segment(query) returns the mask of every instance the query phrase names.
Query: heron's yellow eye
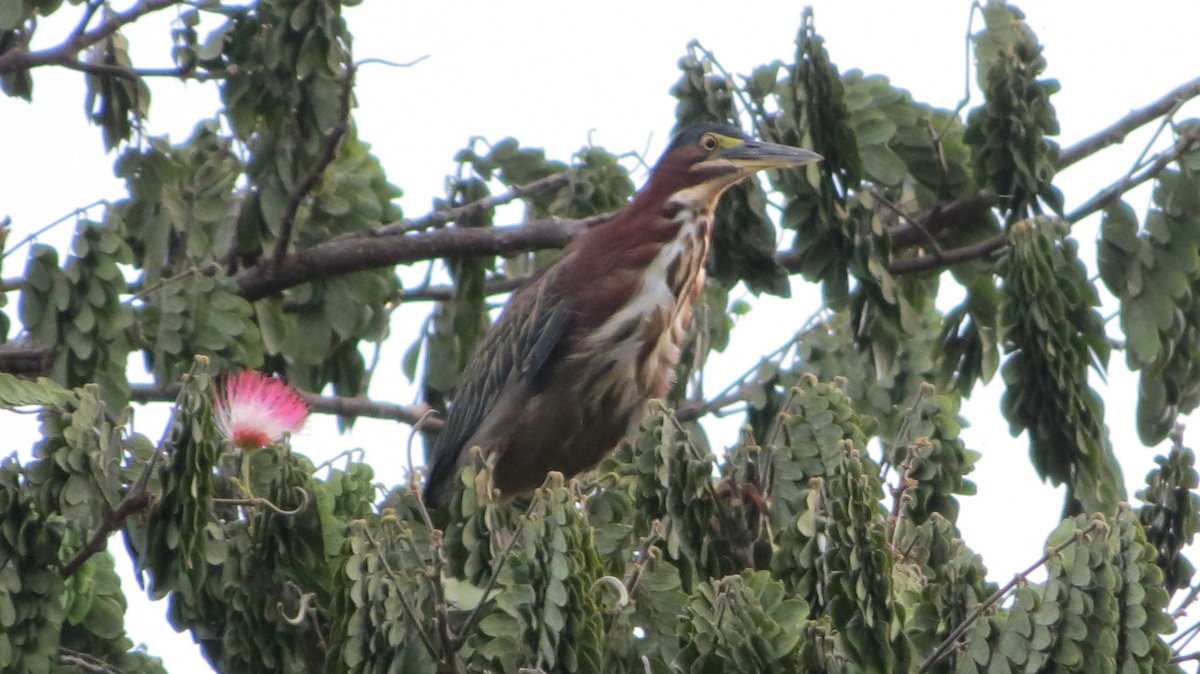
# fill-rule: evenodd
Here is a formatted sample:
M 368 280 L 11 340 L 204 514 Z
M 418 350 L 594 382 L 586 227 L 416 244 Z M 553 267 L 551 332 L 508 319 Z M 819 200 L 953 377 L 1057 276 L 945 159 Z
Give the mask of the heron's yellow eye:
M 716 136 L 712 134 L 707 134 L 702 137 L 700 143 L 702 148 L 706 151 L 713 151 L 719 146 L 719 142 Z

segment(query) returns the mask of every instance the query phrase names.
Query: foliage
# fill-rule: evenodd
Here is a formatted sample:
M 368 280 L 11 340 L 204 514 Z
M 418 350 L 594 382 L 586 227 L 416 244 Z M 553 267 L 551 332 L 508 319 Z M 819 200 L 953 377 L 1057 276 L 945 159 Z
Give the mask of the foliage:
M 1173 436 L 1173 445 L 1168 455 L 1155 457 L 1158 465 L 1146 478 L 1147 486 L 1136 495 L 1144 504 L 1137 512 L 1149 543 L 1157 550 L 1157 564 L 1163 570 L 1165 588 L 1169 594 L 1189 586 L 1195 571 L 1193 564 L 1182 554 L 1185 546 L 1190 545 L 1200 527 L 1200 498 L 1195 491 L 1200 484 L 1194 465 L 1196 460 L 1191 449 L 1183 445 L 1182 431 Z
M 1062 214 L 1062 197 L 1052 184 L 1058 148 L 1044 137 L 1057 135 L 1059 129 L 1054 110 L 1048 99 L 1060 89 L 1057 81 L 1036 79 L 1046 67 L 1041 46 L 1019 10 L 1002 1 L 990 0 L 981 11 L 987 28 L 973 37 L 979 85 L 984 92 L 986 104 L 973 110 L 968 118 L 964 139 L 972 148 L 972 160 L 979 183 L 991 186 L 998 194 L 1009 225 L 1042 211 L 1039 201 L 1047 204 L 1053 213 Z
M 1100 230 L 1098 266 L 1107 288 L 1121 300 L 1121 326 L 1126 336 L 1126 358 L 1131 367 L 1140 370 L 1137 428 L 1142 441 L 1151 444 L 1161 442 L 1173 428 L 1176 418 L 1193 410 L 1200 401 L 1200 376 L 1195 345 L 1200 334 L 1200 309 L 1196 290 L 1200 280 L 1200 239 L 1195 226 L 1200 222 L 1200 168 L 1184 163 L 1179 170 L 1166 170 L 1159 176 L 1154 193 L 1154 205 L 1145 216 L 1144 231 L 1139 231 L 1137 217 L 1129 206 L 1121 201 L 1107 209 Z
M 96 3 L 0 0 L 0 90 L 31 100 L 34 66 L 8 69 L 50 15 L 82 19 L 76 38 L 46 63 L 85 70 L 86 114 L 111 152 L 128 195 L 77 221 L 69 252 L 31 245 L 20 282 L 19 319 L 31 345 L 53 355 L 47 379 L 22 379 L 0 371 L 0 408 L 35 408 L 42 432 L 30 455 L 0 460 L 0 670 L 162 672 L 162 665 L 125 635 L 125 594 L 104 543 L 120 530 L 140 581 L 219 672 L 776 672 L 1174 672 L 1179 645 L 1163 639 L 1198 593 L 1188 549 L 1200 527 L 1197 471 L 1177 420 L 1200 402 L 1200 124 L 1174 122 L 1175 147 L 1147 162 L 1154 204 L 1142 215 L 1108 192 L 1095 265 L 1083 260 L 1058 190 L 1058 126 L 1043 48 L 1019 9 L 995 0 L 976 6 L 985 28 L 970 37 L 982 99 L 964 113 L 923 103 L 882 75 L 839 69 L 810 9 L 802 13 L 794 53 L 735 76 L 698 42 L 678 62 L 676 124 L 728 121 L 769 140 L 811 148 L 825 159 L 799 170 L 765 172 L 727 192 L 716 214 L 707 279 L 668 400 L 650 402 L 637 428 L 596 470 L 569 481 L 553 473 L 535 493 L 500 503 L 490 487 L 493 466 L 475 455 L 445 510 L 428 512 L 415 476 L 381 496 L 372 469 L 357 456 L 318 467 L 285 443 L 247 453 L 231 448 L 212 423 L 213 376 L 246 367 L 284 376 L 348 423 L 375 373 L 364 348 L 384 342 L 399 302 L 437 299 L 402 365 L 430 408 L 444 410 L 469 357 L 493 321 L 493 296 L 539 274 L 573 232 L 627 204 L 638 168 L 629 156 L 587 144 L 565 162 L 513 139 L 468 141 L 428 216 L 403 221 L 389 177 L 355 127 L 352 37 L 337 0 L 268 0 L 180 5 L 170 28 L 174 75 L 217 90 L 222 108 L 181 142 L 146 136 L 141 123 L 152 105 L 146 74 L 134 70 L 124 28 L 170 2 L 144 0 L 123 14 Z M 1006 388 L 1002 410 L 1042 478 L 1068 487 L 1067 516 L 1049 537 L 1045 559 L 1000 589 L 956 522 L 978 454 L 961 439 L 963 400 L 1000 369 Z M 826 308 L 795 327 L 795 336 L 716 397 L 704 393 L 707 356 L 727 347 L 748 291 L 786 297 L 805 280 L 820 286 Z M 1105 409 L 1092 387 L 1115 347 L 1140 375 L 1137 429 L 1147 445 L 1173 440 L 1130 509 L 1106 429 L 1127 411 Z M 134 432 L 132 396 L 172 397 L 172 416 L 159 443 Z M 698 416 L 742 404 L 746 423 L 733 446 L 715 453 Z M 404 256 L 453 286 L 406 288 L 379 249 L 408 245 Z M 539 228 L 561 234 L 553 243 L 454 247 L 452 234 L 492 243 Z M 1120 304 L 1119 320 L 1106 327 L 1091 267 Z M 497 207 L 517 203 L 528 226 L 500 229 Z M 156 384 L 130 386 L 128 357 L 138 354 Z
M 1009 229 L 1010 248 L 998 266 L 1005 282 L 1002 319 L 1009 357 L 1002 368 L 1007 389 L 1001 406 L 1015 434 L 1028 428 L 1034 468 L 1044 477 L 1070 486 L 1067 509 L 1072 512 L 1110 512 L 1123 497 L 1123 482 L 1103 425 L 1103 403 L 1086 381 L 1089 366 L 1103 373 L 1109 351 L 1102 320 L 1094 307 L 1099 302 L 1094 288 L 1089 284 L 1074 241 L 1061 238 L 1062 232 L 1054 221 L 1035 219 L 1017 223 Z

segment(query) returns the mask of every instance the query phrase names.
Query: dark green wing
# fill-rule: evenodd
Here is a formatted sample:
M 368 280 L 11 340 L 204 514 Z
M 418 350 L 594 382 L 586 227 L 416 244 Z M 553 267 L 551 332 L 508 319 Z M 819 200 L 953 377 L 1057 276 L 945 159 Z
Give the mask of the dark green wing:
M 567 330 L 571 312 L 560 303 L 546 297 L 546 283 L 539 283 L 513 297 L 500 319 L 480 344 L 461 376 L 444 428 L 438 437 L 430 457 L 430 467 L 425 488 L 425 501 L 440 507 L 448 493 L 447 487 L 457 473 L 461 454 L 469 449 L 466 443 L 492 412 L 500 396 L 510 384 L 522 381 L 532 384 L 542 371 Z

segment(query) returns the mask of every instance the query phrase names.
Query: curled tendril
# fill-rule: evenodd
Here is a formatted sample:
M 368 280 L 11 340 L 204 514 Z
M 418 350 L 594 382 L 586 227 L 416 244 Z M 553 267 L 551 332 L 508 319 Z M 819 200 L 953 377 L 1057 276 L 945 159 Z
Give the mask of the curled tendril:
M 428 420 L 437 416 L 436 409 L 427 409 L 413 426 L 409 434 L 406 445 L 407 461 L 409 471 L 408 476 L 410 488 L 416 497 L 419 510 L 426 525 L 430 530 L 434 529 L 429 512 L 424 500 L 424 489 L 422 485 L 413 481 L 415 475 L 412 456 L 413 440 L 422 429 Z
M 212 498 L 213 503 L 247 507 L 265 507 L 282 516 L 289 517 L 296 516 L 305 510 L 311 501 L 307 491 L 298 485 L 292 488 L 297 491 L 302 499 L 299 505 L 290 510 L 282 508 L 264 497 L 238 498 Z
M 314 592 L 301 593 L 297 612 L 294 617 L 287 615 L 282 602 L 277 602 L 276 609 L 288 624 L 298 626 L 305 621 L 312 606 L 312 602 L 316 596 Z
M 618 596 L 616 604 L 612 610 L 615 612 L 625 608 L 630 604 L 630 597 L 628 589 L 623 581 L 611 575 L 599 577 L 592 585 L 590 590 L 595 591 L 598 586 L 605 585 L 612 587 L 617 592 Z

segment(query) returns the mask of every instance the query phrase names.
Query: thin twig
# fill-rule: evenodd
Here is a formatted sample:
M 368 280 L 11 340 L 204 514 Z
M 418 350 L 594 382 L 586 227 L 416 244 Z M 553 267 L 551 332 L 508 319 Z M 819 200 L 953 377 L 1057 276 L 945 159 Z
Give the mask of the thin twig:
M 313 412 L 349 417 L 375 418 L 393 420 L 408 424 L 416 424 L 430 408 L 426 405 L 402 405 L 375 401 L 360 397 L 323 396 L 299 390 L 298 394 Z M 174 399 L 179 391 L 179 385 L 136 384 L 131 386 L 131 401 L 140 403 L 163 402 Z M 425 429 L 433 432 L 440 431 L 442 424 L 441 420 L 431 419 L 426 424 Z
M 126 519 L 132 515 L 141 512 L 150 506 L 152 498 L 146 490 L 133 488 L 126 495 L 116 509 L 109 512 L 104 515 L 100 526 L 85 546 L 78 551 L 71 560 L 61 567 L 60 574 L 63 578 L 68 578 L 74 575 L 88 559 L 105 549 L 108 537 L 123 526 Z
M 1127 176 L 1094 196 L 1067 215 L 1065 219 L 1073 224 L 1117 201 L 1124 194 L 1135 187 L 1155 177 L 1180 156 L 1200 141 L 1200 133 L 1189 133 L 1180 137 L 1171 149 L 1160 154 L 1155 161 L 1138 174 Z
M 95 14 L 100 8 L 104 4 L 104 0 L 90 0 L 86 5 L 84 13 L 75 29 L 71 34 L 70 39 L 77 39 L 81 37 L 85 34 L 87 28 Z
M 942 142 L 954 123 L 969 103 L 971 98 L 971 68 L 973 61 L 971 52 L 974 43 L 973 26 L 976 12 L 983 8 L 977 0 L 972 2 L 969 10 L 968 21 L 964 39 L 964 48 L 963 95 L 952 112 L 948 117 L 945 124 L 940 132 L 933 136 L 934 143 L 940 148 Z
M 74 209 L 70 212 L 33 232 L 22 239 L 11 247 L 4 250 L 0 256 L 0 260 L 4 259 L 10 254 L 27 244 L 35 240 L 41 235 L 72 218 L 78 218 L 94 207 L 101 205 L 108 205 L 108 200 L 100 199 L 84 206 Z M 6 286 L 17 280 L 5 280 Z M 19 283 L 23 288 L 24 282 L 22 278 Z
M 299 208 L 304 199 L 315 189 L 326 170 L 334 162 L 340 142 L 349 129 L 353 88 L 356 69 L 353 64 L 349 64 L 346 69 L 339 100 L 339 114 L 337 126 L 327 132 L 321 155 L 305 179 L 294 186 L 289 194 L 280 225 L 280 231 L 273 258 L 277 265 L 287 253 Z
M 121 528 L 128 517 L 149 507 L 153 501 L 148 490 L 151 477 L 164 453 L 163 448 L 171 436 L 183 391 L 181 387 L 177 392 L 175 402 L 161 439 L 146 467 L 131 486 L 116 510 L 109 512 L 104 516 L 100 527 L 88 542 L 60 571 L 61 577 L 68 578 L 75 574 L 88 559 L 104 549 L 109 535 Z M 208 357 L 196 356 L 196 367 L 206 367 L 209 362 Z
M 625 583 L 628 595 L 634 595 L 640 582 L 647 561 L 651 555 L 651 547 L 665 538 L 664 526 L 661 520 L 657 518 L 651 521 L 647 534 L 643 538 L 635 562 Z
M 221 73 L 207 72 L 196 72 L 194 65 L 188 65 L 166 68 L 133 68 L 119 65 L 92 63 L 77 60 L 58 64 L 65 68 L 97 76 L 110 76 L 135 81 L 145 77 L 171 77 L 184 78 L 202 81 L 225 79 L 225 75 Z
M 694 421 L 710 414 L 714 414 L 719 417 L 724 416 L 723 411 L 730 406 L 746 402 L 746 395 L 749 389 L 749 385 L 734 390 L 729 393 L 717 396 L 708 400 L 682 403 L 678 406 L 674 413 L 676 419 L 682 422 Z
M 519 199 L 539 194 L 568 184 L 573 174 L 573 170 L 568 170 L 546 176 L 526 184 L 513 186 L 506 192 L 476 200 L 458 207 L 441 209 L 414 220 L 405 220 L 377 228 L 365 234 L 356 234 L 353 236 L 383 236 L 418 232 L 459 220 L 465 217 L 488 211 Z
M 400 579 L 387 560 L 385 551 L 371 533 L 369 527 L 364 523 L 362 527 L 362 531 L 370 544 L 379 554 L 378 558 L 388 576 L 396 586 L 396 595 L 400 600 L 402 609 L 413 624 L 421 640 L 432 658 L 437 658 L 438 650 L 419 619 L 406 594 L 402 589 Z
M 1110 145 L 1121 143 L 1129 133 L 1158 118 L 1167 115 L 1178 108 L 1182 103 L 1200 95 L 1200 78 L 1196 78 L 1175 88 L 1156 101 L 1145 107 L 1134 111 L 1102 130 L 1082 140 L 1061 152 L 1057 164 L 1057 170 L 1062 170 Z
M 1053 558 L 1097 529 L 1099 522 L 1093 521 L 1087 528 L 1075 532 L 1071 538 L 1051 548 L 1039 560 L 1023 571 L 1015 575 L 1012 580 L 981 603 L 958 625 L 922 664 L 918 671 L 922 674 L 947 655 L 958 640 L 989 608 L 998 602 L 1036 570 Z
M 449 301 L 455 298 L 457 288 L 452 285 L 438 285 L 434 286 L 423 286 L 399 292 L 396 296 L 397 303 L 401 304 L 410 302 L 429 301 Z M 522 287 L 534 279 L 534 275 L 527 276 L 511 277 L 496 275 L 485 280 L 483 290 L 484 296 L 492 296 L 514 291 Z
M 978 243 L 925 256 L 895 260 L 887 266 L 887 271 L 893 275 L 897 275 L 942 269 L 961 262 L 983 258 L 1007 245 L 1007 238 L 1003 235 L 998 235 Z
M 889 228 L 885 231 L 893 246 L 898 248 L 913 245 L 934 238 L 941 231 L 966 228 L 970 229 L 975 223 L 984 221 L 991 209 L 1000 202 L 998 196 L 992 189 L 984 189 L 975 194 L 949 202 L 936 205 L 924 216 L 915 222 L 909 219 L 908 224 L 902 224 Z
M 369 392 L 371 383 L 378 369 L 382 356 L 382 352 L 391 328 L 391 319 L 395 311 L 399 308 L 400 304 L 396 302 L 387 302 L 384 306 L 384 314 L 377 337 L 370 362 L 366 368 L 361 385 L 361 390 Z
M 155 283 L 149 285 L 142 288 L 125 299 L 122 303 L 129 304 L 143 298 L 152 292 L 172 283 L 199 274 L 214 274 L 221 271 L 221 265 L 214 261 L 210 261 L 198 267 L 192 267 L 173 276 L 161 279 Z
M 360 447 L 355 447 L 341 452 L 318 465 L 313 469 L 312 474 L 314 475 L 326 468 L 331 468 L 334 463 L 340 459 L 345 458 L 350 462 L 361 462 L 365 461 L 365 451 Z
M 94 656 L 60 646 L 58 650 L 58 663 L 65 666 L 72 667 L 88 674 L 122 674 L 121 670 Z
M 1172 649 L 1173 652 L 1177 652 L 1188 644 L 1200 631 L 1200 622 L 1191 625 L 1185 629 L 1176 633 L 1168 643 L 1168 647 Z
M 755 116 L 755 107 L 742 87 L 737 86 L 733 77 L 718 60 L 713 52 L 703 46 L 699 39 L 693 39 L 687 44 L 688 49 L 698 51 L 709 63 L 714 71 L 727 82 L 734 95 L 741 103 L 746 114 L 750 115 L 753 120 Z
M 181 0 L 146 0 L 135 5 L 125 12 L 115 13 L 92 30 L 72 35 L 64 42 L 52 48 L 31 52 L 23 47 L 14 48 L 0 55 L 0 76 L 48 65 L 67 65 L 77 62 L 77 56 L 81 51 L 110 37 L 123 27 L 138 20 L 145 15 L 178 4 Z M 84 12 L 96 10 L 89 8 Z
M 462 646 L 482 616 L 482 610 L 514 548 L 517 541 L 523 538 L 525 526 L 537 506 L 543 503 L 542 499 L 534 498 L 517 524 L 517 528 L 499 556 L 494 559 L 492 572 L 487 582 L 484 586 L 482 597 L 470 615 L 455 639 L 456 649 Z
M 445 589 L 443 580 L 444 568 L 444 561 L 442 557 L 443 543 L 443 532 L 435 528 L 429 511 L 424 500 L 423 488 L 418 484 L 414 484 L 415 473 L 412 452 L 414 439 L 424 424 L 436 415 L 436 410 L 430 409 L 413 425 L 406 444 L 410 488 L 416 499 L 419 510 L 430 536 L 431 567 L 427 576 L 434 595 L 435 615 L 438 635 L 442 645 L 442 650 L 448 657 L 454 657 L 458 649 L 455 638 L 449 625 L 446 607 Z
M 1191 587 L 1188 593 L 1177 608 L 1173 611 L 1172 616 L 1176 620 L 1186 615 L 1187 609 L 1200 595 L 1200 584 Z
M 1184 134 L 1171 149 L 1160 154 L 1153 163 L 1135 175 L 1127 175 L 1095 195 L 1064 218 L 1066 222 L 1074 224 L 1115 202 L 1132 189 L 1154 178 L 1181 155 L 1200 141 L 1200 134 Z M 943 269 L 961 262 L 982 258 L 1005 247 L 1008 239 L 1002 234 L 971 245 L 918 257 L 899 259 L 890 263 L 887 268 L 890 273 L 896 275 Z

